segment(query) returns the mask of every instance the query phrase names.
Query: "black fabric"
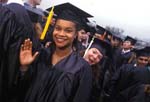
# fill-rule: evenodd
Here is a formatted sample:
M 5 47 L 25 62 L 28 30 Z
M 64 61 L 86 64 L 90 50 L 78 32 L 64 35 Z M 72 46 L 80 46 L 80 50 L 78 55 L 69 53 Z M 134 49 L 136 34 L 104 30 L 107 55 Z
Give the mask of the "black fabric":
M 89 102 L 91 89 L 92 85 L 92 74 L 91 69 L 87 63 L 75 52 L 74 52 L 67 57 L 62 60 L 55 65 L 53 66 L 51 63 L 51 55 L 52 53 L 47 50 L 42 50 L 38 61 L 34 63 L 30 69 L 32 70 L 33 82 L 28 92 L 26 97 L 25 102 L 70 102 Z
M 19 52 L 21 43 L 23 42 L 25 38 L 30 38 L 33 42 L 33 49 L 35 49 L 38 47 L 38 43 L 37 43 L 35 38 L 34 37 L 34 33 L 32 27 L 31 22 L 26 11 L 23 6 L 14 3 L 12 4 L 11 4 L 0 7 L 0 30 L 0 71 L 0 101 L 3 102 L 16 102 L 16 100 L 18 97 L 18 83 L 19 65 Z
M 135 73 L 136 68 L 131 64 L 128 64 L 124 65 L 119 69 L 118 70 L 112 78 L 110 84 L 110 88 L 109 93 L 111 97 L 111 102 L 144 102 L 143 93 L 140 81 L 135 76 L 136 71 Z
M 136 44 L 137 40 L 129 36 L 127 36 L 124 41 L 130 41 L 132 45 Z
M 59 5 L 55 5 L 54 8 L 54 12 L 57 16 L 57 18 L 68 20 L 72 21 L 73 22 L 80 23 L 78 24 L 82 25 L 81 22 L 82 24 L 82 19 L 85 18 L 89 17 L 93 17 L 93 16 L 84 11 L 68 2 L 66 3 L 64 3 Z M 50 11 L 52 7 L 46 10 Z
M 142 98 L 144 98 L 144 102 L 150 102 L 150 93 L 146 92 L 145 89 L 146 85 L 150 85 L 150 71 L 148 67 L 143 67 L 145 68 L 137 68 L 135 74 L 135 78 L 139 80 L 140 81 L 142 85 L 141 84 L 142 90 L 140 91 L 144 94 L 142 94 Z M 138 89 L 137 88 L 137 90 L 138 90 Z M 141 95 L 140 94 L 140 96 L 141 96 Z
M 122 49 L 116 49 L 116 50 L 113 54 L 113 62 L 115 66 L 116 70 L 120 68 L 123 64 L 127 64 L 134 63 L 132 62 L 133 61 L 129 62 L 130 58 L 134 55 L 134 52 L 130 52 L 132 51 L 126 53 L 122 53 Z

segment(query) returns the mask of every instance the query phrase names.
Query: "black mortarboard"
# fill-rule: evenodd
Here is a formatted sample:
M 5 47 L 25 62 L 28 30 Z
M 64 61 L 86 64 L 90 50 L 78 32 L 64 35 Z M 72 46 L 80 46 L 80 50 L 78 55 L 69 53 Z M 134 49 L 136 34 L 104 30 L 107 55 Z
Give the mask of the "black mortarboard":
M 24 6 L 27 11 L 32 22 L 38 22 L 40 15 L 41 17 L 44 16 L 44 12 L 40 9 L 33 7 L 32 8 L 29 4 L 25 3 L 24 2 Z
M 90 26 L 87 24 L 88 22 L 87 18 L 82 18 L 81 21 L 80 25 L 79 30 L 84 29 L 86 32 L 90 32 Z
M 56 18 L 59 18 L 72 21 L 76 22 L 81 23 L 81 18 L 93 17 L 93 16 L 89 14 L 75 6 L 70 3 L 66 3 L 62 4 L 54 6 L 54 12 L 58 17 Z M 49 11 L 52 9 L 50 8 L 46 9 Z
M 106 42 L 99 39 L 95 38 L 93 43 L 90 48 L 97 48 L 102 54 L 107 56 L 107 52 L 110 51 L 110 44 Z
M 137 57 L 142 56 L 149 56 L 149 47 L 145 47 L 141 46 L 143 47 L 139 46 L 141 47 L 135 47 L 133 50 L 136 54 Z
M 103 35 L 106 30 L 106 29 L 98 25 L 96 27 L 96 33 Z
M 122 35 L 114 34 L 113 35 L 113 39 L 116 39 L 120 41 L 123 41 L 122 37 L 120 36 Z
M 130 41 L 133 46 L 135 44 L 137 40 L 129 36 L 127 36 L 124 41 Z

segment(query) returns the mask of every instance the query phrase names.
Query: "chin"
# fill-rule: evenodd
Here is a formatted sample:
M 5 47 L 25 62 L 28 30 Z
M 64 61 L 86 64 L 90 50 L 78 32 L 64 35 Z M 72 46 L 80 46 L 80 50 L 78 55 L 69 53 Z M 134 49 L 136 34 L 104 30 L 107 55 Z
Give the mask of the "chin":
M 57 47 L 58 48 L 63 50 L 64 49 L 68 48 L 68 46 L 64 45 L 56 45 Z

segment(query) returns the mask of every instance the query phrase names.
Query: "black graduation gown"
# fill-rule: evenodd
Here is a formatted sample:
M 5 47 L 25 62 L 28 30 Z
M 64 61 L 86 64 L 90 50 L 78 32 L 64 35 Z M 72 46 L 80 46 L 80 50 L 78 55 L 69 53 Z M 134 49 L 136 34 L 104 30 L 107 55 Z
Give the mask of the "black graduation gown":
M 124 65 L 119 69 L 118 70 L 112 78 L 110 83 L 110 87 L 109 92 L 108 92 L 111 97 L 110 100 L 111 98 L 110 102 L 144 102 L 144 99 L 143 99 L 141 94 L 142 90 L 141 84 L 139 80 L 140 79 L 135 78 L 135 70 L 136 68 L 132 65 L 134 64 L 128 64 Z
M 33 83 L 32 83 L 30 88 L 26 96 L 25 102 L 89 102 L 92 85 L 92 74 L 91 69 L 88 63 L 83 60 L 76 52 L 71 53 L 71 54 L 59 62 L 55 65 L 54 66 L 50 64 L 50 59 L 51 57 L 49 51 L 41 51 L 40 56 L 38 61 L 33 64 L 29 70 L 31 73 L 33 79 Z
M 122 49 L 118 49 L 114 52 L 114 55 L 115 59 L 114 57 L 113 62 L 116 68 L 115 67 L 116 70 L 122 66 L 124 64 L 131 64 L 129 63 L 128 62 L 133 54 L 133 52 L 131 52 L 131 51 L 126 53 L 122 53 Z
M 79 50 L 79 52 L 87 49 L 86 48 L 86 47 L 82 45 L 82 43 L 81 42 L 77 40 L 78 41 L 74 43 L 76 43 L 76 48 L 78 52 Z
M 32 27 L 31 22 L 26 11 L 23 6 L 13 3 L 8 5 L 2 6 L 0 8 L 0 102 L 9 102 L 12 100 L 16 99 L 17 95 L 17 87 L 18 89 L 17 83 L 19 68 L 19 52 L 21 43 L 23 42 L 25 38 L 30 38 L 33 42 L 33 49 L 36 49 L 38 45 L 37 41 L 34 36 L 34 33 Z
M 135 78 L 140 80 L 141 84 L 143 84 L 143 92 L 144 90 L 145 85 L 150 85 L 150 68 L 148 67 L 144 67 L 146 68 L 138 68 L 136 71 Z M 145 101 L 146 102 L 150 102 L 150 92 L 149 94 L 144 92 L 145 98 L 144 97 Z

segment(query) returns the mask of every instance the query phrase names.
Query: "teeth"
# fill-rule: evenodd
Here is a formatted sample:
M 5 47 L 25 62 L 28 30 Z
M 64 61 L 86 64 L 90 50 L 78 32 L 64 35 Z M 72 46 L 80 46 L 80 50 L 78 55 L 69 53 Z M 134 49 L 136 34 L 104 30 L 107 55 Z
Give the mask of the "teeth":
M 57 38 L 58 41 L 64 41 L 64 39 Z
M 56 38 L 58 42 L 62 42 L 66 40 L 65 39 L 60 37 L 56 37 Z

